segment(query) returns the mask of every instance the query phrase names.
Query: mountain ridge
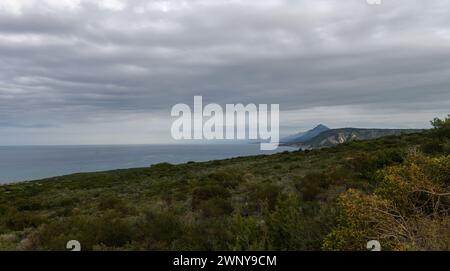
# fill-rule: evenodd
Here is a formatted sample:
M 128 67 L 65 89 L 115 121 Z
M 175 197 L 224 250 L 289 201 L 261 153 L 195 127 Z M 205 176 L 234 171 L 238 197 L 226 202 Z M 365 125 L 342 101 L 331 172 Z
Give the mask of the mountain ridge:
M 312 129 L 302 132 L 284 137 L 279 141 L 283 144 L 288 144 L 293 143 L 304 142 L 311 139 L 316 136 L 317 136 L 321 133 L 330 129 L 326 125 L 320 124 L 318 125 Z
M 393 129 L 371 128 L 358 128 L 349 127 L 343 128 L 330 129 L 323 132 L 305 141 L 300 141 L 292 142 L 288 145 L 299 147 L 303 149 L 318 149 L 322 148 L 331 147 L 341 144 L 357 140 L 366 140 L 375 139 L 387 136 L 391 136 L 405 134 L 417 133 L 423 131 L 422 129 Z

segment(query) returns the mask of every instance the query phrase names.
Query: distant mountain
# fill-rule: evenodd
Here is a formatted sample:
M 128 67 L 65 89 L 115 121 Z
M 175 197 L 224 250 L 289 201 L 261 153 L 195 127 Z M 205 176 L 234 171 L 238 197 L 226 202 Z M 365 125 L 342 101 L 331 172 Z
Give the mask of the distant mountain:
M 323 132 L 318 135 L 307 140 L 298 141 L 290 143 L 290 145 L 302 147 L 300 148 L 305 149 L 313 149 L 329 147 L 336 146 L 336 145 L 356 140 L 367 140 L 374 139 L 386 136 L 395 135 L 414 133 L 424 131 L 417 129 L 372 129 L 350 128 L 341 128 L 339 129 L 329 129 Z
M 305 132 L 303 132 L 292 135 L 286 137 L 281 139 L 280 142 L 283 144 L 291 144 L 296 143 L 305 142 L 317 136 L 323 132 L 329 130 L 330 130 L 327 126 L 320 124 L 314 128 Z

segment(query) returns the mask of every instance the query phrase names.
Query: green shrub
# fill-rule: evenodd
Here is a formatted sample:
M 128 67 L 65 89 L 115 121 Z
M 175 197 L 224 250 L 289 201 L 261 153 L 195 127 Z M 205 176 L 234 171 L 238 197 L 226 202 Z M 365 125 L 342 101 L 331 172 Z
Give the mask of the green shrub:
M 396 149 L 388 149 L 386 150 L 382 150 L 369 154 L 363 153 L 355 156 L 347 161 L 347 165 L 352 169 L 359 173 L 361 177 L 366 179 L 373 180 L 377 171 L 387 166 L 403 163 L 404 152 Z
M 1 223 L 7 228 L 11 230 L 18 231 L 39 226 L 44 221 L 43 217 L 39 215 L 29 211 L 19 211 L 15 208 L 7 209 L 0 219 Z
M 183 235 L 183 226 L 179 218 L 174 213 L 166 212 L 146 211 L 144 217 L 140 221 L 137 226 L 138 234 L 139 241 L 143 241 L 145 245 L 144 249 L 163 250 L 172 248 L 172 243 Z
M 301 194 L 301 198 L 305 201 L 312 201 L 317 200 L 317 196 L 328 188 L 331 182 L 331 177 L 323 173 L 310 173 L 306 175 L 306 176 L 295 182 L 295 186 L 297 190 Z
M 435 118 L 431 123 L 433 127 L 432 132 L 435 136 L 441 139 L 448 138 L 450 138 L 450 115 L 448 115 L 448 117 L 444 119 Z
M 232 219 L 232 223 L 230 228 L 232 233 L 233 239 L 230 243 L 228 249 L 234 251 L 260 251 L 269 249 L 269 239 L 266 226 L 264 222 L 261 218 L 253 217 L 244 217 L 240 215 L 240 212 L 237 212 Z
M 98 203 L 98 209 L 101 211 L 115 210 L 123 215 L 131 214 L 135 214 L 136 213 L 133 208 L 129 207 L 123 200 L 116 196 L 109 194 L 100 197 Z
M 23 199 L 16 202 L 16 207 L 18 211 L 34 211 L 38 210 L 42 208 L 42 204 L 41 203 L 31 199 Z
M 247 188 L 249 193 L 248 198 L 248 204 L 247 208 L 251 211 L 261 212 L 266 206 L 270 210 L 274 209 L 278 200 L 278 198 L 281 193 L 281 188 L 277 185 L 270 182 L 262 182 L 264 183 L 253 184 Z
M 294 195 L 287 195 L 286 197 L 282 197 L 275 208 L 274 212 L 268 213 L 265 218 L 265 222 L 269 239 L 268 244 L 269 249 L 274 250 L 288 251 L 309 250 L 316 250 L 320 248 L 322 240 L 330 230 L 331 226 L 328 221 L 322 219 L 325 218 L 330 218 L 330 213 L 323 216 L 319 213 L 316 212 L 309 215 L 306 214 L 303 209 L 299 198 Z
M 233 212 L 233 207 L 230 201 L 226 199 L 217 197 L 204 201 L 202 201 L 198 208 L 202 213 L 204 217 L 218 217 L 222 216 L 229 215 Z
M 434 155 L 436 154 L 440 154 L 444 153 L 445 149 L 444 150 L 444 145 L 441 141 L 435 140 L 433 140 L 426 143 L 425 143 L 421 146 L 421 150 L 426 154 Z
M 206 186 L 199 187 L 195 189 L 194 190 L 192 194 L 192 206 L 193 210 L 197 210 L 200 205 L 203 201 L 205 201 L 209 200 L 213 198 L 218 198 L 227 199 L 232 196 L 231 195 L 229 191 L 225 188 L 221 186 L 217 185 L 204 185 Z
M 109 211 L 101 216 L 94 217 L 82 215 L 56 220 L 39 228 L 39 229 L 33 236 L 33 242 L 28 249 L 51 250 L 65 250 L 66 242 L 73 239 L 80 241 L 83 250 L 92 250 L 95 245 L 105 245 L 109 247 L 121 247 L 132 241 L 135 237 L 132 224 L 121 218 L 117 212 Z
M 242 181 L 243 179 L 240 173 L 238 172 L 229 172 L 224 170 L 220 170 L 212 173 L 207 176 L 207 177 L 202 179 L 203 182 L 206 182 L 220 185 L 226 188 L 228 188 L 232 189 L 239 185 Z
M 194 224 L 189 227 L 185 232 L 180 241 L 183 245 L 182 250 L 208 251 L 223 251 L 228 249 L 230 244 L 233 240 L 233 235 L 228 220 L 217 218 L 210 219 L 203 219 L 198 221 Z
M 96 234 L 96 244 L 102 244 L 113 247 L 120 247 L 130 242 L 134 239 L 134 235 L 133 228 L 131 224 L 125 220 L 120 218 L 120 215 L 115 212 L 108 212 L 92 224 L 92 228 Z

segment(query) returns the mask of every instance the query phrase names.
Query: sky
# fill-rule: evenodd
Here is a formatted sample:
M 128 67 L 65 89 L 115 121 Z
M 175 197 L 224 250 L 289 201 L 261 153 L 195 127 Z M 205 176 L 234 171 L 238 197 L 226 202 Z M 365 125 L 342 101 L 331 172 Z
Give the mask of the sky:
M 170 127 L 173 120 L 170 115 L 171 107 L 178 103 L 193 104 L 194 95 L 202 95 L 205 103 L 279 104 L 281 132 L 287 134 L 305 130 L 322 123 L 330 127 L 403 128 L 427 128 L 432 117 L 445 117 L 450 111 L 450 2 L 446 0 L 381 0 L 381 5 L 369 5 L 367 0 L 182 0 L 158 1 L 126 0 L 0 0 L 0 145 L 125 144 L 171 143 Z

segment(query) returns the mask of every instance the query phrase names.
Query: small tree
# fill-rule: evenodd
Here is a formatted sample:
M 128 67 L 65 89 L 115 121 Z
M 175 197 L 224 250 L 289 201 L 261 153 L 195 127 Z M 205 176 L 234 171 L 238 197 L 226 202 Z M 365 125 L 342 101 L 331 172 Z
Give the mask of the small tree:
M 431 121 L 431 123 L 433 127 L 433 133 L 438 137 L 442 139 L 445 138 L 450 138 L 450 115 L 448 115 L 448 117 L 443 120 L 438 118 L 435 118 L 435 119 Z

